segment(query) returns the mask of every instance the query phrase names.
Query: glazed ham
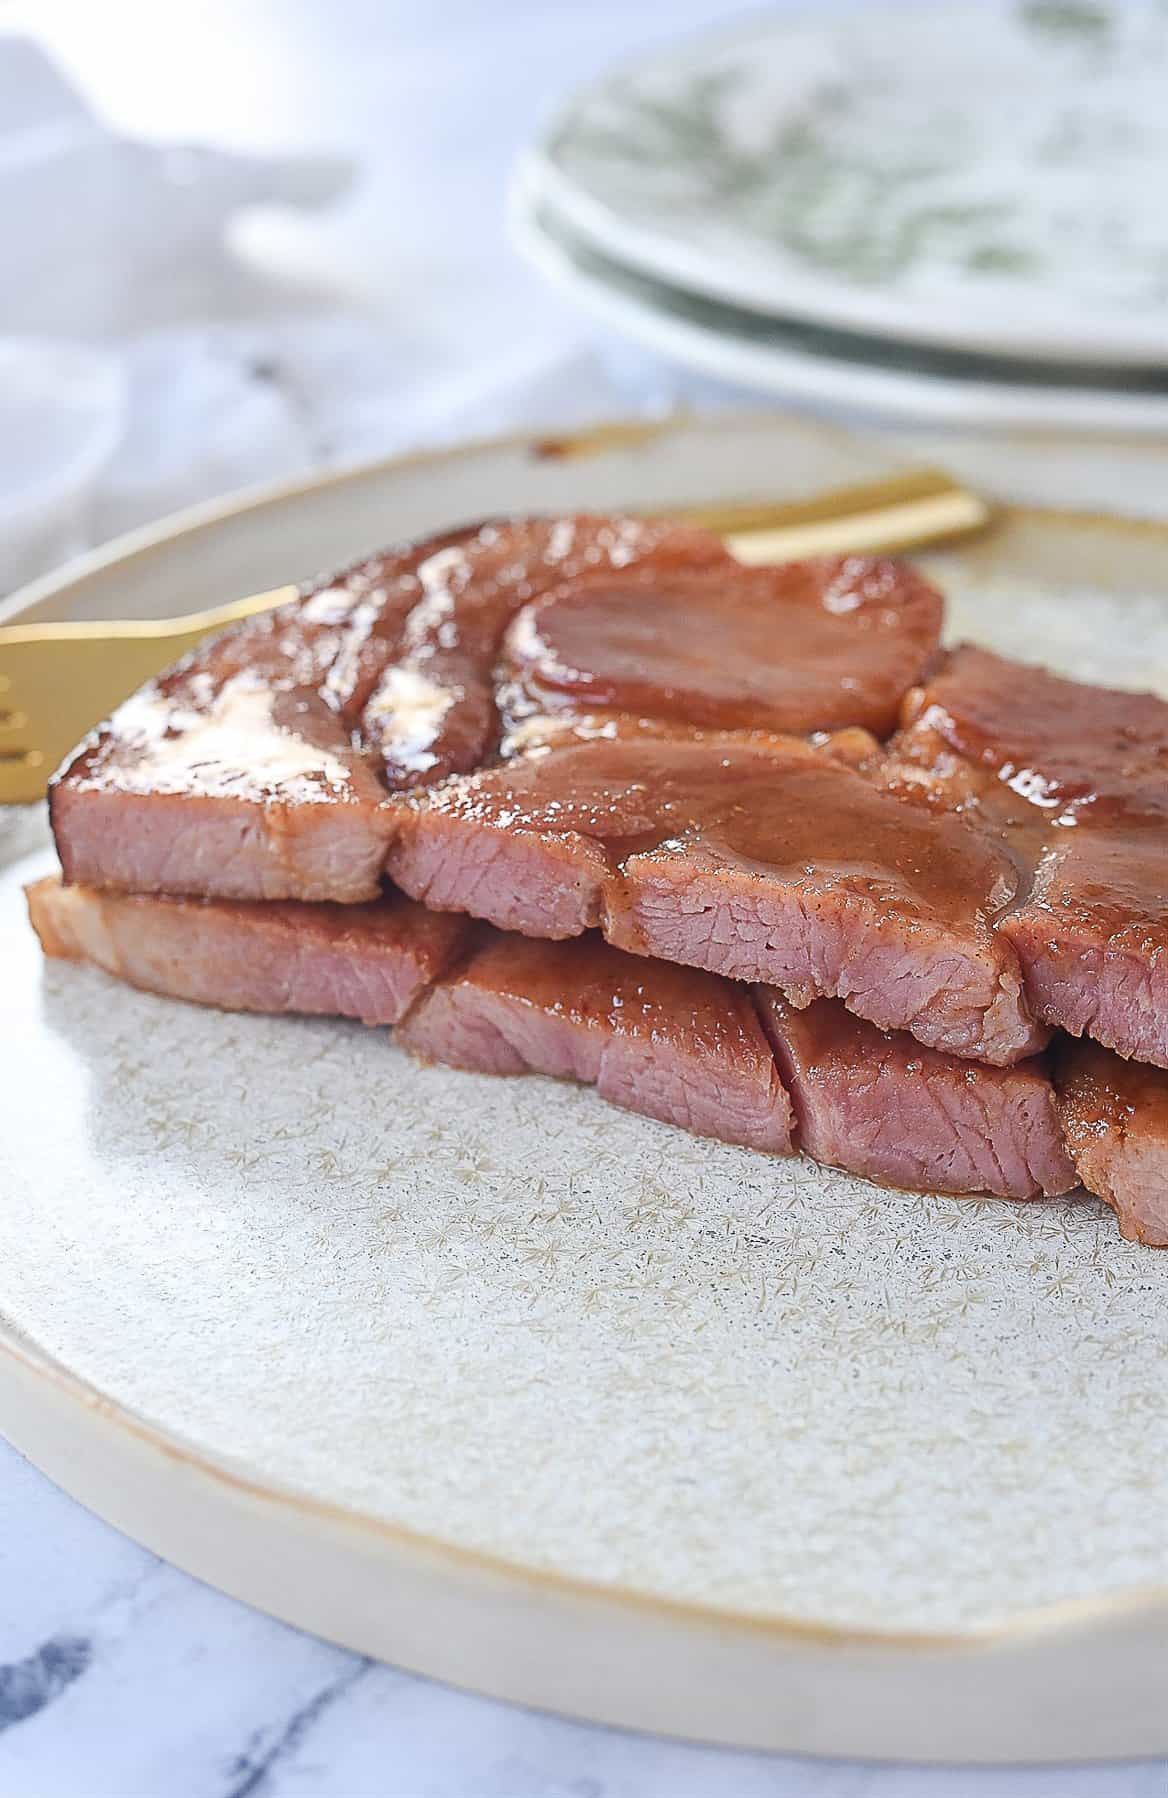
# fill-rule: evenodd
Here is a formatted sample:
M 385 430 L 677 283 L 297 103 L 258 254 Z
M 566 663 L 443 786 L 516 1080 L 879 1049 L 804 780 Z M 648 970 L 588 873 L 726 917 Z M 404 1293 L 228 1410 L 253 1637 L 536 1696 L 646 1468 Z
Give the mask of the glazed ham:
M 857 725 L 883 737 L 894 728 L 904 690 L 923 675 L 938 646 L 942 611 L 940 595 L 914 572 L 891 561 L 838 556 L 773 568 L 722 567 L 661 573 L 648 585 L 614 577 L 561 586 L 518 613 L 506 643 L 512 709 L 521 716 L 598 710 L 718 729 L 754 729 L 803 734 Z
M 47 955 L 91 962 L 145 989 L 233 1009 L 327 1012 L 398 1025 L 397 1039 L 422 1059 L 490 1074 L 540 1073 L 592 1083 L 609 1102 L 702 1135 L 780 1154 L 799 1146 L 814 1158 L 888 1185 L 1023 1198 L 1066 1190 L 1075 1180 L 1058 1132 L 1050 1084 L 1040 1061 L 1005 1070 L 976 1067 L 854 1020 L 840 1004 L 822 1000 L 800 1013 L 769 988 L 752 990 L 714 975 L 628 955 L 593 935 L 561 943 L 513 937 L 427 913 L 396 897 L 368 906 L 246 905 L 113 895 L 45 879 L 28 890 L 30 913 Z
M 831 1001 L 819 1000 L 799 1011 L 772 989 L 759 989 L 760 1013 L 794 1106 L 800 1146 L 816 1161 L 855 1172 L 884 1185 L 959 1194 L 987 1193 L 1006 1198 L 1026 1199 L 1065 1193 L 1079 1182 L 1064 1142 L 1049 1075 L 1042 1059 L 1024 1061 L 1011 1068 L 982 1067 L 923 1047 L 904 1033 L 881 1031 Z
M 500 732 L 495 679 L 504 633 L 517 614 L 552 588 L 576 592 L 599 580 L 619 579 L 638 601 L 680 570 L 717 588 L 738 569 L 718 538 L 703 530 L 667 520 L 580 516 L 490 521 L 420 566 L 421 596 L 405 624 L 399 653 L 367 699 L 361 722 L 363 737 L 379 755 L 390 788 L 429 784 L 449 774 L 474 770 L 494 752 Z
M 26 889 L 30 918 L 46 956 L 90 962 L 142 989 L 228 1010 L 346 1016 L 379 1025 L 396 1025 L 420 992 L 445 971 L 458 952 L 468 930 L 463 920 L 431 913 L 395 894 L 370 904 L 341 907 L 306 903 L 229 903 L 119 894 L 71 885 L 49 876 Z
M 1035 1014 L 1075 1036 L 1090 1036 L 1128 1058 L 1168 1067 L 1168 844 L 1162 832 L 1084 829 L 1060 832 L 1042 852 L 1027 901 L 1004 919 L 1000 928 L 1019 956 L 1029 1003 Z
M 68 879 L 121 890 L 222 898 L 363 901 L 375 896 L 389 826 L 380 807 L 386 791 L 428 785 L 490 761 L 500 744 L 499 696 L 518 696 L 514 667 L 502 666 L 503 640 L 575 643 L 566 615 L 576 602 L 588 609 L 596 668 L 581 698 L 590 715 L 600 690 L 627 700 L 629 648 L 613 593 L 622 593 L 672 660 L 638 697 L 649 718 L 772 729 L 886 725 L 904 688 L 918 678 L 937 647 L 941 600 L 921 579 L 891 563 L 861 558 L 812 563 L 781 571 L 745 570 L 705 530 L 668 521 L 579 517 L 498 521 L 445 534 L 371 558 L 282 608 L 223 633 L 134 696 L 82 746 L 51 785 L 53 826 Z M 528 671 L 538 687 L 552 677 L 548 655 L 541 653 Z M 562 656 L 556 709 L 573 712 Z M 595 636 L 607 616 L 608 642 Z
M 1019 894 L 997 926 L 1018 954 L 1029 1004 L 1036 1016 L 1074 1035 L 1090 1035 L 1125 1056 L 1168 1066 L 1168 704 L 1153 695 L 1089 687 L 966 645 L 952 654 L 938 675 L 906 702 L 906 728 L 893 745 L 893 759 L 905 761 L 986 830 L 1010 849 L 1020 869 Z
M 906 697 L 906 727 L 926 735 L 1033 807 L 1047 823 L 1080 825 L 1140 819 L 1153 824 L 1168 817 L 1168 703 L 1151 694 L 1109 689 L 1069 680 L 969 644 L 950 653 L 932 680 Z M 912 747 L 906 734 L 900 747 Z
M 608 738 L 563 744 L 388 805 L 395 832 L 386 862 L 390 875 L 408 894 L 438 909 L 460 910 L 523 934 L 565 939 L 595 925 L 617 946 L 743 980 L 773 983 L 798 1002 L 829 995 L 884 1028 L 908 1029 L 923 1042 L 953 1053 L 1004 1065 L 1034 1052 L 1047 1038 L 1025 1009 L 1015 952 L 991 927 L 1018 889 L 1015 865 L 1005 852 L 955 816 L 934 817 L 882 790 L 848 765 L 795 739 L 759 741 L 710 734 L 676 739 Z
M 1097 1044 L 1065 1041 L 1054 1059 L 1058 1106 L 1068 1147 L 1081 1182 L 1115 1209 L 1123 1237 L 1152 1246 L 1168 1247 L 1168 1071 L 1125 1061 Z
M 716 537 L 688 526 L 637 520 L 580 518 L 491 524 L 454 531 L 368 559 L 281 608 L 221 633 L 125 703 L 80 749 L 52 783 L 50 801 L 55 836 L 67 878 L 101 887 L 204 897 L 359 902 L 376 896 L 388 827 L 380 812 L 388 775 L 404 785 L 478 762 L 495 740 L 490 682 L 498 637 L 518 606 L 575 571 L 733 565 Z
M 405 621 L 422 592 L 417 569 L 463 534 L 456 533 L 372 558 L 273 612 L 258 616 L 217 635 L 132 697 L 86 740 L 50 785 L 50 811 L 58 851 L 67 880 L 120 890 L 234 899 L 363 901 L 377 897 L 387 831 L 380 810 L 384 789 L 371 756 L 354 742 L 359 720 L 386 663 L 397 652 Z
M 1053 1028 L 1168 1067 L 1168 705 L 1152 696 L 1087 687 L 967 646 L 940 656 L 941 600 L 910 569 L 863 556 L 747 570 L 711 534 L 671 520 L 576 517 L 489 521 L 389 551 L 216 638 L 135 695 L 81 747 L 51 786 L 52 819 L 68 887 L 41 890 L 32 907 L 50 952 L 79 954 L 156 990 L 242 1008 L 332 1011 L 400 1025 L 420 1052 L 574 1073 L 635 1108 L 717 1132 L 776 1148 L 789 1124 L 782 1088 L 742 998 L 750 983 L 792 1087 L 798 1132 L 825 1159 L 904 1184 L 1035 1194 L 1065 1182 L 1040 1055 Z M 877 1091 L 895 1098 L 907 1137 L 894 1145 L 864 1108 Z M 1080 1174 L 1106 1183 L 1083 1138 L 1075 1151 Z M 727 1037 L 702 1035 L 712 1018 L 733 1015 Z M 685 1035 L 686 1006 L 707 1023 Z
M 593 937 L 561 945 L 504 936 L 451 915 L 433 914 L 395 894 L 369 905 L 238 904 L 112 894 L 47 877 L 26 889 L 30 918 L 47 957 L 91 963 L 142 989 L 232 1011 L 327 1013 L 398 1027 L 399 1040 L 422 1059 L 492 1074 L 541 1073 L 595 1084 L 603 1098 L 629 1110 L 714 1138 L 776 1153 L 791 1152 L 791 1107 L 748 991 L 708 975 L 628 956 Z
M 791 1108 L 747 990 L 710 975 L 624 954 L 593 935 L 560 944 L 484 931 L 466 963 L 423 995 L 399 1031 L 399 1040 L 422 1059 L 487 1073 L 516 1074 L 529 1071 L 592 1083 L 607 1101 L 703 1135 L 778 1153 L 791 1151 Z

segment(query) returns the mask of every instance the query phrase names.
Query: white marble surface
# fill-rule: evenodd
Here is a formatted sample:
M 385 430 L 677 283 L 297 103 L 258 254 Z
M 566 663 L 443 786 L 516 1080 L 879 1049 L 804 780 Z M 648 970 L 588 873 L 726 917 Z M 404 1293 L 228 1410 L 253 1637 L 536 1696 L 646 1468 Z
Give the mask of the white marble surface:
M 461 1694 L 344 1652 L 265 1618 L 189 1579 L 108 1529 L 62 1495 L 11 1450 L 0 1445 L 0 1792 L 7 1798 L 363 1798 L 1165 1798 L 1168 1768 L 1150 1764 L 1105 1768 L 976 1771 L 874 1767 L 712 1750 L 580 1725 Z
M 162 8 L 147 0 L 32 0 L 0 10 L 0 21 L 34 28 L 121 128 L 150 135 L 202 137 L 253 151 L 294 147 L 347 152 L 362 165 L 363 183 L 340 209 L 311 219 L 255 217 L 243 235 L 268 269 L 310 291 L 330 285 L 385 332 L 402 400 L 351 426 L 359 448 L 389 448 L 413 438 L 503 427 L 518 417 L 602 409 L 626 387 L 640 405 L 665 402 L 678 391 L 666 373 L 607 354 L 603 380 L 582 348 L 580 323 L 512 257 L 502 241 L 501 190 L 510 159 L 553 91 L 636 43 L 731 10 L 713 0 L 599 0 L 568 6 L 520 0 L 488 9 L 475 0 L 438 0 L 425 8 L 379 0 L 187 0 Z M 570 1724 L 457 1693 L 347 1654 L 253 1613 L 166 1566 L 93 1519 L 0 1443 L 0 1798 L 529 1798 L 962 1798 L 1166 1798 L 1168 1765 L 996 1772 L 872 1767 L 725 1753 Z M 1084 463 L 1060 452 L 1059 492 L 1152 505 L 1165 491 L 1158 474 L 1119 458 Z M 1043 446 L 1018 457 L 1017 480 L 1050 490 L 1053 457 Z M 994 451 L 975 442 L 960 453 L 966 467 L 993 466 Z

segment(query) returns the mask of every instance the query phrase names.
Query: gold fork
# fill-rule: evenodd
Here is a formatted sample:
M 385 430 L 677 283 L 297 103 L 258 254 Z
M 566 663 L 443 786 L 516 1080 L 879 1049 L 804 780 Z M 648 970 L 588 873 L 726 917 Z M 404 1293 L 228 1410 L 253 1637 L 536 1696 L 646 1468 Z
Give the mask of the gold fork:
M 181 657 L 210 632 L 294 598 L 298 588 L 286 585 L 218 608 L 173 619 L 45 623 L 0 628 L 0 804 L 28 804 L 42 797 L 52 772 L 84 734 L 141 684 Z M 718 532 L 740 559 L 757 566 L 815 554 L 898 550 L 961 537 L 986 526 L 992 514 L 984 501 L 939 470 L 924 469 L 791 503 L 676 507 L 670 512 Z

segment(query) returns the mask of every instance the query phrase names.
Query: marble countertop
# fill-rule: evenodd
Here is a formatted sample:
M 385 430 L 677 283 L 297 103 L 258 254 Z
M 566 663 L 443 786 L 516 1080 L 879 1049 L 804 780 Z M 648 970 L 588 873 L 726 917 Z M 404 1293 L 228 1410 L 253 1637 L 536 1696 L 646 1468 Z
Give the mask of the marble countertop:
M 886 1768 L 731 1753 L 578 1725 L 469 1696 L 349 1654 L 251 1611 L 172 1569 L 93 1518 L 0 1442 L 0 1798 L 566 1798 L 800 1798 L 1168 1798 L 1168 1764 L 1017 1772 Z M 526 0 L 483 10 L 472 0 L 440 0 L 426 9 L 355 0 L 320 8 L 313 0 L 205 0 L 198 6 L 151 7 L 146 0 L 111 0 L 101 9 L 31 5 L 5 16 L 36 31 L 93 98 L 127 131 L 225 141 L 242 148 L 313 147 L 350 152 L 365 171 L 361 188 L 334 216 L 253 220 L 248 239 L 272 267 L 309 282 L 327 276 L 392 328 L 439 393 L 454 395 L 457 428 L 489 429 L 479 396 L 519 352 L 535 367 L 579 354 L 581 325 L 504 247 L 501 194 L 509 162 L 553 92 L 630 46 L 734 10 L 710 0 L 673 0 L 667 19 L 646 0 L 592 0 L 588 6 L 557 7 Z M 634 376 L 641 404 L 653 401 L 660 376 L 647 368 Z M 1144 476 L 1147 496 L 1163 501 L 1159 474 Z M 1092 497 L 1107 499 L 1108 471 L 1100 470 Z M 1139 473 L 1127 468 L 1118 479 L 1128 494 Z
M 581 1725 L 464 1694 L 345 1652 L 236 1603 L 156 1559 L 73 1503 L 9 1448 L 0 1443 L 0 1792 L 7 1798 L 629 1798 L 1166 1798 L 1168 1769 L 1163 1763 L 1085 1769 L 975 1770 L 885 1767 L 728 1752 Z

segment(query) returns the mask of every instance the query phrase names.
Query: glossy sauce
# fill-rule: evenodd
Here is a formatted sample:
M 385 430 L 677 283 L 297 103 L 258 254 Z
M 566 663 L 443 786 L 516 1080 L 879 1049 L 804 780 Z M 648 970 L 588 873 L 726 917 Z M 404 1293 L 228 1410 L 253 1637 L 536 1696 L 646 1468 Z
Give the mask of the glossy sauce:
M 1133 822 L 1139 818 L 1158 825 L 1168 820 L 1168 703 L 1152 695 L 1084 685 L 967 645 L 954 651 L 944 668 L 913 701 L 914 729 L 928 732 L 1053 824 Z
M 730 562 L 719 540 L 706 532 L 676 523 L 587 516 L 491 522 L 456 546 L 446 547 L 417 565 L 421 594 L 407 621 L 395 667 L 372 690 L 361 725 L 366 741 L 381 754 L 390 786 L 407 787 L 476 768 L 495 746 L 500 732 L 493 683 L 503 633 L 518 610 L 553 586 L 621 569 L 643 578 L 665 569 Z M 400 711 L 396 702 L 403 692 L 425 692 L 427 717 L 416 704 Z
M 480 946 L 453 983 L 514 998 L 549 1014 L 624 1037 L 675 1040 L 686 1048 L 724 1057 L 749 1052 L 752 1058 L 769 1063 L 746 989 L 700 970 L 634 956 L 610 945 L 594 932 L 559 943 L 485 930 Z
M 1168 953 L 1168 832 L 1157 833 L 1142 824 L 1131 829 L 1090 827 L 1055 832 L 1038 863 L 1026 913 L 1041 912 L 1055 932 L 1074 930 L 1090 933 L 1103 946 L 1146 954 Z
M 711 728 L 757 728 L 798 733 L 857 725 L 885 735 L 893 727 L 903 690 L 918 679 L 937 648 L 941 619 L 941 597 L 912 571 L 891 562 L 855 557 L 818 560 L 776 568 L 714 567 L 658 575 L 651 585 L 596 577 L 583 586 L 564 585 L 520 614 L 507 636 L 506 663 L 532 704 L 558 710 L 604 708 Z
M 253 672 L 237 674 L 218 686 L 208 673 L 192 672 L 166 694 L 147 686 L 123 704 L 79 763 L 72 779 L 82 788 L 88 785 L 128 794 L 248 799 L 260 802 L 276 797 L 286 804 L 315 805 L 346 800 L 356 792 L 376 801 L 381 791 L 353 751 L 344 728 L 313 690 L 277 690 Z
M 997 913 L 1017 889 L 1013 863 L 1001 849 L 954 817 L 934 817 L 898 800 L 850 768 L 796 739 L 767 744 L 712 734 L 698 740 L 597 740 L 551 748 L 429 793 L 426 808 L 497 828 L 557 835 L 579 834 L 602 844 L 617 865 L 634 855 L 685 855 L 697 847 L 748 873 L 781 873 L 785 879 L 843 886 L 935 922 L 953 921 Z

